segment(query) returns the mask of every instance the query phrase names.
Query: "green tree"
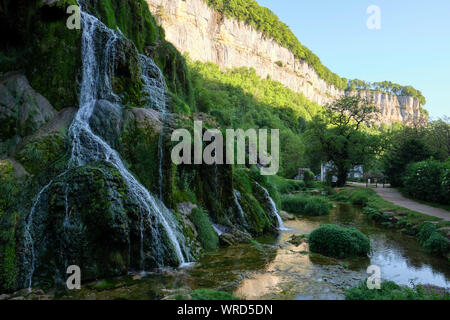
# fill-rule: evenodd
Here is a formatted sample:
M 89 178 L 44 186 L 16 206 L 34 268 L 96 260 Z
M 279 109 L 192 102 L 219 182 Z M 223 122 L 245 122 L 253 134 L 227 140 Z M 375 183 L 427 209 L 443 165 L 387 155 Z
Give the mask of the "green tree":
M 410 163 L 422 161 L 428 159 L 432 154 L 431 149 L 425 144 L 423 137 L 425 132 L 424 128 L 417 130 L 410 128 L 403 128 L 402 130 L 392 133 L 390 137 L 390 141 L 386 151 L 382 158 L 384 172 L 393 187 L 401 187 L 403 184 L 403 179 L 407 167 Z
M 368 135 L 363 128 L 377 117 L 378 108 L 369 101 L 358 96 L 346 96 L 330 104 L 321 116 L 314 117 L 307 132 L 310 142 L 309 147 L 311 153 L 319 154 L 322 161 L 332 161 L 337 170 L 338 186 L 344 186 L 347 180 L 348 173 L 353 166 L 357 165 L 364 164 L 375 155 L 375 151 L 378 146 L 376 137 Z

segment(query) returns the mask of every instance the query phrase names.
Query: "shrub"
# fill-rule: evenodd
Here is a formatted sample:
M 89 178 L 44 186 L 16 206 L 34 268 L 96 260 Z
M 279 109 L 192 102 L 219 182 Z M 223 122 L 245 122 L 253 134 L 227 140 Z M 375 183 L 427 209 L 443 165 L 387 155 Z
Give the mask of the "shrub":
M 313 184 L 314 179 L 314 175 L 313 172 L 309 171 L 305 171 L 303 175 L 304 177 L 304 179 L 303 179 L 306 186 L 307 187 L 311 187 Z
M 363 189 L 362 189 L 353 193 L 350 199 L 352 203 L 356 205 L 365 206 L 367 205 L 369 200 L 369 196 L 367 192 Z
M 444 236 L 440 233 L 436 231 L 431 234 L 431 236 L 425 242 L 422 246 L 426 249 L 425 250 L 435 255 L 440 255 L 444 256 L 448 253 L 450 252 L 450 241 Z
M 429 223 L 425 223 L 420 229 L 418 235 L 417 233 L 417 238 L 419 242 L 419 243 L 423 245 L 431 236 L 433 233 L 437 231 L 437 227 L 433 224 Z
M 325 215 L 329 213 L 331 209 L 332 205 L 324 198 L 317 196 L 293 195 L 285 195 L 281 197 L 282 205 L 283 210 L 296 214 L 303 214 L 315 216 Z
M 393 282 L 389 281 L 387 282 L 382 282 L 380 290 L 370 290 L 367 286 L 365 282 L 361 282 L 358 286 L 348 289 L 345 295 L 346 300 L 450 300 L 450 294 L 440 295 L 426 292 L 421 286 L 415 286 L 413 289 L 405 286 L 400 286 Z
M 370 251 L 370 239 L 358 230 L 354 228 L 345 228 L 335 225 L 330 224 L 328 225 L 324 225 L 313 231 L 309 237 L 309 246 L 311 251 L 325 255 L 338 258 L 342 258 L 354 256 L 366 256 Z
M 277 189 L 279 193 L 284 194 L 293 193 L 291 192 L 299 191 L 303 190 L 306 186 L 304 181 L 293 180 L 291 179 L 286 179 L 279 176 L 273 175 L 275 176 L 267 176 L 267 182 L 268 184 L 273 186 Z
M 408 195 L 420 200 L 445 204 L 449 203 L 450 196 L 449 191 L 450 162 L 448 161 L 443 163 L 432 159 L 424 161 L 410 164 L 407 168 L 405 176 L 403 180 L 404 190 Z
M 205 250 L 213 250 L 218 248 L 219 241 L 218 237 L 211 224 L 208 217 L 207 213 L 203 210 L 198 208 L 194 208 L 190 216 L 190 220 L 192 221 L 196 228 L 198 235 L 198 239 Z
M 446 254 L 450 252 L 450 242 L 447 238 L 437 231 L 438 229 L 436 225 L 429 223 L 425 223 L 420 229 L 419 233 L 417 234 L 417 238 L 419 242 L 424 248 L 426 251 L 435 255 L 441 255 L 445 256 Z

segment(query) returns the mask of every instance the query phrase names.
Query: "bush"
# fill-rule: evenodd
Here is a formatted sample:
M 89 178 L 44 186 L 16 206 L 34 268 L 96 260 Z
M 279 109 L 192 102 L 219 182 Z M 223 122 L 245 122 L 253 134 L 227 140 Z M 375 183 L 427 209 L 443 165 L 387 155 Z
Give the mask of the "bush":
M 420 200 L 438 203 L 446 204 L 450 203 L 450 189 L 449 187 L 450 183 L 449 179 L 450 175 L 450 161 L 444 162 L 440 162 L 432 159 L 424 161 L 410 164 L 407 168 L 403 183 L 405 192 L 412 197 Z
M 325 215 L 329 213 L 332 207 L 331 203 L 324 198 L 317 196 L 293 195 L 285 195 L 281 197 L 282 205 L 282 209 L 288 212 L 296 214 L 303 214 L 315 216 Z
M 367 192 L 366 191 L 362 189 L 363 190 L 359 190 L 352 194 L 351 198 L 350 199 L 352 203 L 353 204 L 362 206 L 366 206 L 367 205 L 369 200 L 369 196 Z
M 267 183 L 270 185 L 274 186 L 280 194 L 286 194 L 294 192 L 303 190 L 306 186 L 304 181 L 293 180 L 291 179 L 286 179 L 282 177 L 274 175 L 272 176 L 267 176 Z
M 304 174 L 304 179 L 303 179 L 306 186 L 307 187 L 312 187 L 314 180 L 314 176 L 313 172 L 309 171 L 305 171 Z
M 309 237 L 309 246 L 311 251 L 325 255 L 338 258 L 342 258 L 356 256 L 366 256 L 370 251 L 371 247 L 369 238 L 355 228 L 345 228 L 335 225 L 328 224 L 330 225 L 324 225 L 313 231 Z
M 420 244 L 424 245 L 425 242 L 430 238 L 433 233 L 437 231 L 437 227 L 433 224 L 429 223 L 425 223 L 420 229 L 418 234 L 417 235 L 417 240 L 418 240 Z
M 419 243 L 423 246 L 426 251 L 435 255 L 440 255 L 444 256 L 450 252 L 450 241 L 438 231 L 438 229 L 436 225 L 429 223 L 425 223 L 421 228 L 417 236 Z
M 415 286 L 413 289 L 405 286 L 400 286 L 393 282 L 390 281 L 381 283 L 381 290 L 369 290 L 365 282 L 361 282 L 358 286 L 348 289 L 345 295 L 346 300 L 450 300 L 450 294 L 440 295 L 426 292 L 421 286 Z
M 446 254 L 450 252 L 450 241 L 444 236 L 440 233 L 436 231 L 431 234 L 431 236 L 424 242 L 423 246 L 427 252 L 429 252 L 435 255 L 441 255 L 443 256 L 448 255 Z
M 208 217 L 207 213 L 203 210 L 198 208 L 194 208 L 190 216 L 190 220 L 192 221 L 196 228 L 198 235 L 198 239 L 205 250 L 213 250 L 218 248 L 219 241 L 218 237 L 211 224 Z

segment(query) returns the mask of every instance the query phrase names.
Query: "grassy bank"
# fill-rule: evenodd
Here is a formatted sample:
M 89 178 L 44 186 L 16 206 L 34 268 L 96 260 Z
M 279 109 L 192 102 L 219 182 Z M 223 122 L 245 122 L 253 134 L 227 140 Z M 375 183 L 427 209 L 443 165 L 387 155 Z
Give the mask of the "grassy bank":
M 330 197 L 333 200 L 341 202 L 349 202 L 353 204 L 362 206 L 366 215 L 386 228 L 396 229 L 403 233 L 416 237 L 426 251 L 433 254 L 450 258 L 450 242 L 446 236 L 446 227 L 450 227 L 450 222 L 443 221 L 442 219 L 430 216 L 401 207 L 384 200 L 371 189 L 355 187 L 349 187 L 340 190 L 338 193 Z
M 362 282 L 357 286 L 349 289 L 346 293 L 346 300 L 450 300 L 450 293 L 444 292 L 440 289 L 418 285 L 411 288 L 404 286 L 400 286 L 393 282 L 389 281 L 381 284 L 381 290 L 372 290 L 368 289 L 366 283 Z

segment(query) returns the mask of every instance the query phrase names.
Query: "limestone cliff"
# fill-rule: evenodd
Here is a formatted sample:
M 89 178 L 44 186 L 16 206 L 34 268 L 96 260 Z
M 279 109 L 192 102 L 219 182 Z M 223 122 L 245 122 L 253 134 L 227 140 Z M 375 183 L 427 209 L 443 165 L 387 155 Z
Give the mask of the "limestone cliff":
M 264 78 L 268 77 L 281 83 L 295 92 L 303 93 L 308 99 L 321 105 L 325 105 L 334 99 L 345 94 L 343 90 L 338 89 L 322 80 L 312 67 L 300 59 L 296 59 L 293 53 L 258 31 L 243 22 L 225 17 L 208 6 L 204 0 L 146 0 L 151 11 L 165 30 L 167 40 L 173 44 L 179 51 L 188 53 L 190 58 L 204 62 L 213 62 L 222 68 L 243 67 L 253 67 L 260 76 Z M 382 116 L 381 121 L 385 123 L 402 122 L 410 123 L 418 118 L 420 114 L 420 105 L 417 99 L 406 96 L 398 96 L 376 92 L 363 92 L 364 96 L 371 97 L 380 109 Z

